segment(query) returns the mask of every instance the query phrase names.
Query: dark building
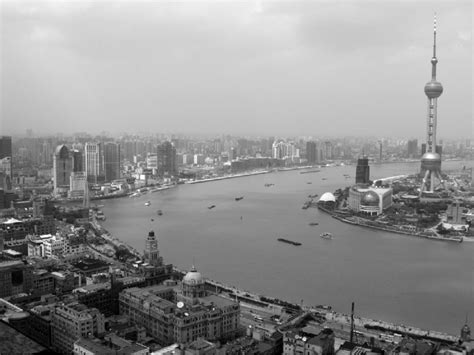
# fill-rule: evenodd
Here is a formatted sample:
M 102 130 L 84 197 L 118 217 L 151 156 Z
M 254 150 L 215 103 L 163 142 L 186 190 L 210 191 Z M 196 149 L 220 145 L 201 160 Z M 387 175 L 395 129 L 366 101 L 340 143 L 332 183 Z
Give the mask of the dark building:
M 84 171 L 83 158 L 84 160 L 82 152 L 78 150 L 73 150 L 71 151 L 72 161 L 72 171 L 75 172 L 82 172 Z
M 0 136 L 0 174 L 4 175 L 4 178 L 2 179 L 5 183 L 0 182 L 0 188 L 7 190 L 11 190 L 10 182 L 13 176 L 12 169 L 12 140 L 11 136 Z
M 6 297 L 22 293 L 29 293 L 32 289 L 33 285 L 32 278 L 33 280 L 32 271 L 33 267 L 18 260 L 13 260 L 9 261 L 4 261 L 0 262 L 0 298 Z
M 370 167 L 368 163 L 368 159 L 367 157 L 363 157 L 358 159 L 356 170 L 356 184 L 368 184 L 370 180 Z
M 157 171 L 159 176 L 176 176 L 177 174 L 176 154 L 176 150 L 174 146 L 173 146 L 171 142 L 167 141 L 157 146 Z
M 316 142 L 313 142 L 311 141 L 306 143 L 306 155 L 308 162 L 308 163 L 313 164 L 317 163 L 319 161 L 318 157 L 318 153 L 317 146 Z
M 416 158 L 419 156 L 418 147 L 418 140 L 416 139 L 412 139 L 414 140 L 409 140 L 407 143 L 407 156 L 410 158 Z
M 105 179 L 108 183 L 109 182 L 120 178 L 120 173 L 121 171 L 120 166 L 121 158 L 120 149 L 120 145 L 112 142 L 104 143 L 104 157 Z

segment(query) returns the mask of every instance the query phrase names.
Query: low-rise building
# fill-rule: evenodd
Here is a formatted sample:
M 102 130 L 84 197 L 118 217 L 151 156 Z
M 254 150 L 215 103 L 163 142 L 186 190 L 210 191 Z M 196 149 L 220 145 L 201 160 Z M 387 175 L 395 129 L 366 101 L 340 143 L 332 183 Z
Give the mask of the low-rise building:
M 82 338 L 78 340 L 74 343 L 74 349 L 73 351 L 74 355 L 113 355 L 117 354 L 124 355 L 147 355 L 150 353 L 148 347 L 140 344 L 131 342 L 114 334 L 107 334 L 103 340 L 98 339 Z

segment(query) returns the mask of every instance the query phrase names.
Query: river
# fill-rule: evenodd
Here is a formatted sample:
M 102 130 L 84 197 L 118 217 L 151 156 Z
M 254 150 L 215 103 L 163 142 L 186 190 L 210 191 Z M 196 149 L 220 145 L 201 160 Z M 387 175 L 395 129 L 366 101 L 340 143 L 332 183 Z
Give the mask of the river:
M 320 194 L 353 184 L 356 166 L 322 168 L 319 173 L 302 174 L 298 171 L 279 172 L 198 184 L 181 185 L 173 189 L 144 195 L 138 198 L 126 198 L 102 201 L 107 219 L 102 225 L 114 235 L 139 250 L 143 250 L 147 233 L 152 228 L 158 236 L 160 252 L 165 261 L 187 270 L 194 262 L 205 277 L 257 293 L 310 305 L 323 304 L 331 305 L 337 311 L 349 313 L 352 300 L 356 303 L 356 315 L 450 333 L 458 335 L 467 313 L 470 319 L 474 319 L 474 243 L 454 243 L 429 240 L 371 230 L 342 223 L 313 208 L 305 210 L 301 208 L 309 194 Z M 419 167 L 419 163 L 371 165 L 371 179 L 416 172 Z M 473 162 L 444 162 L 443 167 L 458 168 L 464 164 L 472 168 Z M 297 247 L 277 241 L 278 236 L 301 242 L 302 246 Z M 331 232 L 335 238 L 326 241 L 318 236 L 323 232 Z M 319 226 L 308 226 L 311 221 L 319 221 Z M 163 210 L 163 216 L 157 216 L 157 209 Z M 152 201 L 149 207 L 143 205 L 148 200 Z M 273 183 L 273 187 L 265 187 L 265 183 Z M 244 199 L 235 201 L 241 195 Z

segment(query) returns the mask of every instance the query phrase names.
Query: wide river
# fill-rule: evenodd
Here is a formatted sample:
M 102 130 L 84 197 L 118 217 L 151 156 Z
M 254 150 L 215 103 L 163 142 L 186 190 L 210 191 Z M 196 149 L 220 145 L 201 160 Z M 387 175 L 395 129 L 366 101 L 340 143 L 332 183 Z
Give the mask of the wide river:
M 319 173 L 302 174 L 298 171 L 281 172 L 196 184 L 181 185 L 173 189 L 144 195 L 138 198 L 126 198 L 102 201 L 107 219 L 103 224 L 112 234 L 139 250 L 143 250 L 147 233 L 153 229 L 158 235 L 160 252 L 166 263 L 171 263 L 182 269 L 189 269 L 194 262 L 205 277 L 257 293 L 310 305 L 323 304 L 331 305 L 335 311 L 349 313 L 352 300 L 356 303 L 356 315 L 457 334 L 467 315 L 474 320 L 474 243 L 456 243 L 436 241 L 370 230 L 342 223 L 313 208 L 305 210 L 301 208 L 309 194 L 320 194 L 353 184 L 356 166 L 323 168 Z M 419 167 L 419 163 L 371 165 L 371 179 L 416 172 Z M 443 168 L 473 167 L 473 162 L 444 162 Z M 301 242 L 302 246 L 297 247 L 277 241 L 278 236 Z M 323 232 L 331 232 L 335 238 L 326 241 L 318 236 Z M 319 226 L 308 226 L 311 221 L 319 221 Z M 157 209 L 163 210 L 163 216 L 157 216 Z M 274 183 L 273 187 L 264 187 L 265 183 Z M 238 196 L 245 196 L 241 201 L 234 201 Z M 151 207 L 143 205 L 150 199 Z

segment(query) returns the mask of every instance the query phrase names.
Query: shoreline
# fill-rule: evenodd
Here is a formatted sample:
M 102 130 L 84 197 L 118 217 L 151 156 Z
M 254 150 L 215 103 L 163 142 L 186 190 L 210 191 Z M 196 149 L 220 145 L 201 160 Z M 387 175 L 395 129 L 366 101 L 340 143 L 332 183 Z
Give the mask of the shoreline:
M 358 220 L 351 220 L 338 215 L 335 213 L 330 211 L 323 207 L 318 205 L 317 208 L 322 211 L 328 214 L 333 218 L 345 223 L 357 226 L 364 227 L 375 230 L 379 230 L 396 234 L 428 239 L 442 241 L 461 243 L 464 241 L 472 241 L 465 236 L 457 236 L 445 237 L 434 235 L 424 234 L 424 232 L 416 232 L 408 230 L 394 229 L 387 227 L 370 224 L 363 222 L 361 222 L 362 218 L 354 217 Z

